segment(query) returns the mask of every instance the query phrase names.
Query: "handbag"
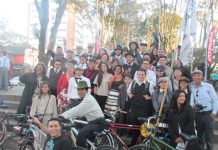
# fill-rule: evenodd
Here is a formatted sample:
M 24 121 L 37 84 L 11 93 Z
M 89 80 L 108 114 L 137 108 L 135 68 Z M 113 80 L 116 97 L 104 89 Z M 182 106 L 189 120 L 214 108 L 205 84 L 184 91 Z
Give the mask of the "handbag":
M 42 117 L 40 118 L 39 119 L 40 122 L 42 123 L 47 109 L 48 105 L 49 104 L 51 95 L 50 94 L 49 99 L 47 103 Z

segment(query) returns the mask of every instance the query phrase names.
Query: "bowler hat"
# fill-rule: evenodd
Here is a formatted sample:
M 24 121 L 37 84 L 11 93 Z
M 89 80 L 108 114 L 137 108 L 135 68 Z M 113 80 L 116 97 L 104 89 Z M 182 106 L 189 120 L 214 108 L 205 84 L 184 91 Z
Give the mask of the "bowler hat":
M 78 89 L 80 89 L 89 88 L 86 81 L 82 80 L 80 81 L 79 82 L 77 88 Z

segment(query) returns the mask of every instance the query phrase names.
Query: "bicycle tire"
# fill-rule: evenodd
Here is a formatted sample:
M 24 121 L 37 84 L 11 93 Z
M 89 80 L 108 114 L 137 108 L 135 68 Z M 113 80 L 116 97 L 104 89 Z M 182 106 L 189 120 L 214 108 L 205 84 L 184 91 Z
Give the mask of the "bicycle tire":
M 5 139 L 6 133 L 7 135 L 7 130 L 6 126 L 4 122 L 0 122 L 0 145 L 2 145 Z
M 27 144 L 26 145 L 20 146 L 19 150 L 34 150 L 36 149 L 32 146 L 34 145 Z
M 108 145 L 103 145 L 101 146 L 96 148 L 96 150 L 118 150 L 118 149 L 112 146 Z
M 93 141 L 94 145 L 97 147 L 104 145 L 107 145 L 114 146 L 114 141 L 112 139 L 112 135 L 111 137 L 110 133 L 104 132 L 102 132 L 96 135 L 94 140 Z
M 155 150 L 155 148 L 154 147 L 143 144 L 138 144 L 140 145 L 136 145 L 129 148 L 129 150 Z
M 72 150 L 87 150 L 81 147 L 75 146 L 74 146 L 73 145 Z
M 4 142 L 1 147 L 2 150 L 19 150 L 19 139 L 18 138 L 20 137 L 16 136 L 10 136 L 4 140 Z

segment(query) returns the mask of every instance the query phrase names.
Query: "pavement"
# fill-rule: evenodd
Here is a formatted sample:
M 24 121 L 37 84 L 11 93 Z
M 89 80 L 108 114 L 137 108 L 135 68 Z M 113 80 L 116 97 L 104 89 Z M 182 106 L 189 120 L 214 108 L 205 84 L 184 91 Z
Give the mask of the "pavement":
M 19 101 L 23 91 L 24 87 L 25 86 L 14 86 L 14 87 L 10 89 L 7 91 L 0 91 L 0 96 L 12 96 L 10 97 L 14 100 L 12 101 L 14 102 L 9 102 L 10 105 L 12 103 L 14 105 L 15 102 L 17 106 L 18 103 L 19 105 Z M 214 150 L 218 150 L 218 141 L 215 141 L 216 144 L 214 146 Z M 218 131 L 216 130 L 214 131 L 218 133 Z M 215 119 L 218 120 L 218 117 Z M 218 96 L 218 91 L 217 94 Z M 216 122 L 218 122 L 217 120 Z

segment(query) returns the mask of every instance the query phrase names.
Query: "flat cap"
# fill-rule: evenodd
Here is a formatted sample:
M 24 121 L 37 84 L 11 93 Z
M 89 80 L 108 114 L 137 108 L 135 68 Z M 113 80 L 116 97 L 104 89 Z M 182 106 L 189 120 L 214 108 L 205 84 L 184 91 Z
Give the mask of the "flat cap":
M 194 70 L 192 73 L 192 75 L 196 74 L 200 74 L 203 75 L 203 72 L 200 70 Z

